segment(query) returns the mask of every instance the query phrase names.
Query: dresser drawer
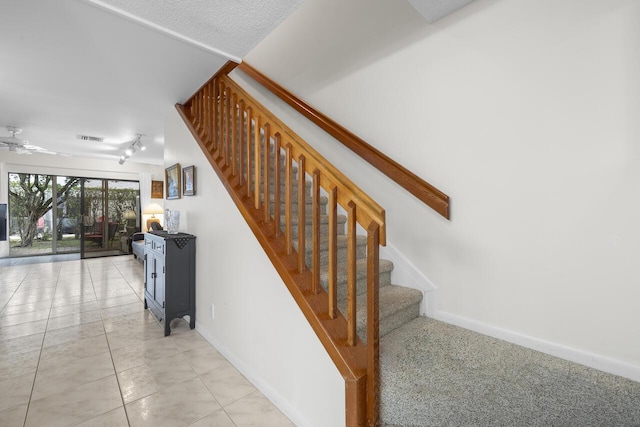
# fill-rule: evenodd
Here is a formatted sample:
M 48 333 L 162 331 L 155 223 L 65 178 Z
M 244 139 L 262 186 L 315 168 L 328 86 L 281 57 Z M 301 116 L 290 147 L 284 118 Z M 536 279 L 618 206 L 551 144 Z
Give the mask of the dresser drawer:
M 155 252 L 161 255 L 165 255 L 165 247 L 166 243 L 164 239 L 155 237 L 156 236 L 145 235 L 145 250 L 150 250 Z

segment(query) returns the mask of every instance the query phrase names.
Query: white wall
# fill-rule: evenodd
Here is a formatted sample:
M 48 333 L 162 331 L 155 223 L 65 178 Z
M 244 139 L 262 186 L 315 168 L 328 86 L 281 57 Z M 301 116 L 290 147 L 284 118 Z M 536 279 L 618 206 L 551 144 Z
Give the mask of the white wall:
M 74 176 L 109 179 L 140 181 L 142 186 L 142 177 L 150 177 L 156 180 L 164 180 L 164 171 L 161 166 L 128 162 L 120 166 L 117 161 L 109 161 L 85 158 L 55 156 L 43 154 L 20 155 L 4 150 L 0 150 L 0 203 L 8 203 L 8 173 L 30 173 L 53 174 L 64 176 Z M 9 241 L 0 241 L 0 258 L 9 257 Z M 141 188 L 141 195 L 150 194 L 150 189 Z
M 180 211 L 180 230 L 197 236 L 196 283 L 196 328 L 268 397 L 274 401 L 298 426 L 344 426 L 345 414 L 343 380 L 227 192 L 177 112 L 167 118 L 165 128 L 165 167 L 178 163 L 183 167 L 194 165 L 196 170 L 196 195 L 165 201 L 166 208 Z M 215 319 L 211 319 L 211 304 L 215 305 Z
M 452 220 L 446 221 L 358 158 L 304 124 L 292 127 L 387 209 L 388 241 L 437 286 L 438 291 L 429 293 L 432 316 L 626 376 L 640 381 L 640 118 L 640 2 L 633 0 L 479 0 L 431 26 L 418 20 L 406 3 L 373 0 L 351 17 L 339 14 L 340 0 L 309 0 L 247 57 L 247 61 L 452 197 Z M 326 25 L 332 19 L 324 10 L 340 17 L 333 26 Z M 296 116 L 273 103 L 283 116 Z M 237 78 L 250 84 L 239 72 Z

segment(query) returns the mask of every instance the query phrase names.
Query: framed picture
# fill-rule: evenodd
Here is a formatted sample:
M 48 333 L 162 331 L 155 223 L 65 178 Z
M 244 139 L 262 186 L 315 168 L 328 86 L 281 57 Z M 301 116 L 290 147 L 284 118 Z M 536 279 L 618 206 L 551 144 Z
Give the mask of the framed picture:
M 192 196 L 196 194 L 196 179 L 195 166 L 189 166 L 182 169 L 183 179 L 183 184 L 182 191 L 184 196 Z
M 181 196 L 181 170 L 180 165 L 181 164 L 177 163 L 165 169 L 166 196 L 167 200 L 175 199 L 179 199 Z
M 164 185 L 163 181 L 152 181 L 151 186 L 151 198 L 163 198 L 164 196 L 164 191 L 163 187 Z

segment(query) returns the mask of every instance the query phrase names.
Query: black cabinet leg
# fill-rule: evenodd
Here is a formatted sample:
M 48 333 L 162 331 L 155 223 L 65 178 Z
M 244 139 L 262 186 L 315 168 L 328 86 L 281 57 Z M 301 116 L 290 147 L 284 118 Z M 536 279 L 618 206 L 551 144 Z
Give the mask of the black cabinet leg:
M 165 322 L 164 335 L 165 337 L 169 335 L 170 335 L 170 322 L 171 320 L 169 318 L 165 317 Z

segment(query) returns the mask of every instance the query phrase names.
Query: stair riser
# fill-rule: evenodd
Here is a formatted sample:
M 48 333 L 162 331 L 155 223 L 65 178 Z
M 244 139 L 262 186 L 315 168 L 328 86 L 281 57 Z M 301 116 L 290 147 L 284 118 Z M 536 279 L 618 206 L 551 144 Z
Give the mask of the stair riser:
M 306 239 L 311 239 L 313 231 L 312 222 L 311 218 L 307 216 L 307 220 L 305 226 L 305 235 Z M 336 229 L 338 235 L 344 235 L 346 231 L 345 230 L 346 221 L 340 221 L 339 219 Z M 297 226 L 297 221 L 295 221 L 292 230 L 292 238 L 297 241 L 299 234 L 299 229 Z M 320 226 L 320 235 L 328 235 L 328 222 L 323 222 Z M 283 222 L 282 230 L 284 231 L 284 224 Z
M 327 206 L 328 202 L 326 198 L 321 197 L 320 204 L 320 209 L 321 215 L 327 215 Z M 310 215 L 312 211 L 313 205 L 311 198 L 307 198 L 305 205 L 305 214 Z M 294 197 L 292 201 L 292 210 L 294 215 L 297 215 L 298 209 L 297 197 Z M 286 199 L 285 201 L 282 193 L 280 207 L 281 205 L 281 215 L 284 215 L 285 210 L 286 206 Z M 270 211 L 273 215 L 273 199 L 270 202 Z
M 298 192 L 298 185 L 296 179 L 292 184 L 292 189 L 293 199 L 297 204 Z M 282 179 L 280 185 L 281 199 L 285 199 L 286 189 L 286 183 L 284 179 Z M 274 183 L 271 178 L 269 186 L 269 194 L 270 198 L 273 197 L 274 191 Z M 311 200 L 311 187 L 307 186 L 305 189 L 305 197 L 309 200 Z M 261 182 L 260 193 L 263 194 L 264 187 Z M 252 180 L 252 186 L 254 181 Z
M 327 266 L 329 261 L 328 240 L 322 239 L 320 247 L 320 264 L 322 267 Z M 344 245 L 338 247 L 337 254 L 337 261 L 338 265 L 343 264 L 347 262 L 348 252 L 348 248 Z M 356 246 L 356 259 L 364 259 L 366 256 L 366 239 L 362 243 L 360 240 Z M 312 265 L 312 249 L 311 244 L 307 244 L 305 259 L 306 265 Z
M 347 278 L 338 276 L 337 279 L 338 301 L 344 301 L 347 297 Z M 356 280 L 356 295 L 361 296 L 365 296 L 367 289 L 367 281 L 366 277 L 361 277 Z M 386 286 L 391 284 L 391 272 L 385 272 L 379 274 L 379 286 L 381 287 Z M 324 276 L 321 280 L 321 286 L 328 292 L 328 281 Z M 324 271 L 326 271 L 325 267 Z
M 416 318 L 420 315 L 420 304 L 418 303 L 405 308 L 402 310 L 394 312 L 393 314 L 382 319 L 380 318 L 379 329 L 380 338 Z M 366 344 L 366 313 L 363 313 L 361 318 L 359 318 L 359 324 L 357 327 L 357 334 Z

